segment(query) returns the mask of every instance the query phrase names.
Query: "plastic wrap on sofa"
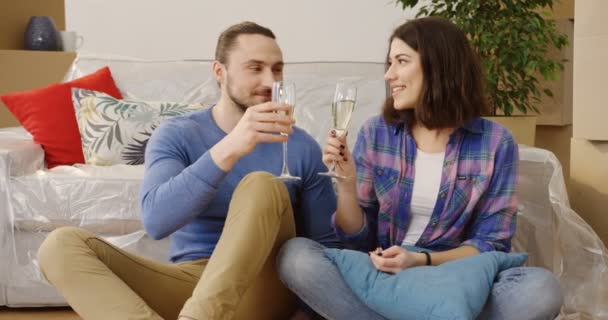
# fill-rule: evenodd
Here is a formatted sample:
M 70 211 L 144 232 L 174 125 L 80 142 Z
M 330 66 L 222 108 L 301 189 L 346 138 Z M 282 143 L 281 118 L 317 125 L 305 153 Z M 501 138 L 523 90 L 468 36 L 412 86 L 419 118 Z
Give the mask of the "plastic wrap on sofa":
M 7 305 L 36 305 L 55 304 L 62 301 L 44 281 L 37 267 L 36 255 L 38 247 L 48 232 L 61 225 L 73 225 L 91 229 L 119 246 L 161 261 L 166 260 L 167 241 L 156 242 L 148 239 L 140 228 L 137 195 L 143 172 L 137 167 L 105 168 L 81 166 L 42 170 L 39 157 L 21 158 L 22 164 L 13 168 L 17 158 L 2 152 L 3 146 L 10 146 L 11 151 L 36 147 L 27 139 L 17 142 L 0 133 L 0 199 L 3 210 L 0 215 L 0 290 L 5 290 Z M 527 251 L 530 255 L 528 265 L 547 267 L 557 276 L 564 290 L 565 302 L 562 318 L 577 319 L 581 313 L 596 319 L 608 319 L 608 251 L 596 234 L 570 207 L 560 164 L 551 151 L 521 146 L 520 153 L 519 207 L 517 231 L 513 242 L 515 251 Z M 353 144 L 358 126 L 369 117 L 378 113 L 386 92 L 382 76 L 384 65 L 375 63 L 287 63 L 284 70 L 285 78 L 296 82 L 297 94 L 295 117 L 298 125 L 309 132 L 322 145 L 330 127 L 330 108 L 335 83 L 338 79 L 346 77 L 357 83 L 359 89 L 357 102 L 350 127 L 349 143 Z M 210 61 L 142 61 L 129 59 L 79 56 L 65 80 L 70 80 L 108 65 L 124 95 L 135 99 L 214 103 L 220 94 L 212 74 Z M 24 296 L 23 292 L 34 292 L 31 296 Z M 1 163 L 12 163 L 8 167 Z

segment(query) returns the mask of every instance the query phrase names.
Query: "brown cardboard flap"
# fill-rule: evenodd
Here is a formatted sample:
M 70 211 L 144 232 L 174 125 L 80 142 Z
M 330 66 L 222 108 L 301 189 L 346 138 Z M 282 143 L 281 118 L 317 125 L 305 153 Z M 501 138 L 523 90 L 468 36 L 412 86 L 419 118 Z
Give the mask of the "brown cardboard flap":
M 0 87 L 0 94 L 31 90 L 37 88 L 44 87 L 50 84 L 60 82 L 68 70 L 75 57 L 75 53 L 61 52 L 37 51 L 11 50 L 0 50 Z M 19 125 L 17 121 L 6 107 L 0 101 L 0 127 L 14 126 Z

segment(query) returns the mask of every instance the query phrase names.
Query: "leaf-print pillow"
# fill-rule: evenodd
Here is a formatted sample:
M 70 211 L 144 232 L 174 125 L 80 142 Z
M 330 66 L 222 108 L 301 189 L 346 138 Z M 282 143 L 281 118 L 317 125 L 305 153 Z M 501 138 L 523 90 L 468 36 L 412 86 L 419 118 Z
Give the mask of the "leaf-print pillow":
M 109 165 L 120 164 L 139 165 L 144 163 L 144 155 L 148 140 L 154 130 L 164 120 L 176 116 L 203 109 L 208 106 L 200 104 L 187 104 L 171 102 L 153 102 L 129 100 L 119 100 L 101 92 L 82 89 L 72 88 L 72 97 L 81 138 L 83 151 L 86 163 L 94 165 Z

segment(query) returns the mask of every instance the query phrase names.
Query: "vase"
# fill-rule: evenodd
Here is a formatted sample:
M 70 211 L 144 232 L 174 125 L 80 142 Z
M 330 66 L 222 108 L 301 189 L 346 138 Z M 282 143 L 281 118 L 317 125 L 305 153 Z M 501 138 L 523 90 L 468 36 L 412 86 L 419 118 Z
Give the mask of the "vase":
M 58 33 L 52 18 L 47 16 L 32 16 L 29 21 L 24 36 L 25 49 L 32 50 L 55 51 L 59 50 L 58 41 Z

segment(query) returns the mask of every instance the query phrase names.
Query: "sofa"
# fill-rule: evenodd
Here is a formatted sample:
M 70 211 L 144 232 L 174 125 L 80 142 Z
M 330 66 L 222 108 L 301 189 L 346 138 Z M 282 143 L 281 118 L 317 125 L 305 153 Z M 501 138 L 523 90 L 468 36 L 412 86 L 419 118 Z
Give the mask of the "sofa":
M 50 168 L 45 167 L 43 150 L 22 127 L 0 129 L 0 306 L 21 307 L 65 305 L 65 301 L 43 278 L 39 270 L 36 255 L 39 246 L 49 232 L 60 226 L 78 226 L 95 232 L 117 246 L 158 261 L 167 261 L 168 240 L 152 241 L 141 228 L 138 193 L 143 174 L 143 165 L 125 165 L 99 166 L 80 164 Z M 570 208 L 560 164 L 552 152 L 520 144 L 520 173 L 518 189 L 520 199 L 517 230 L 514 240 L 514 251 L 530 253 L 527 265 L 547 268 L 557 276 L 565 292 L 565 301 L 562 316 L 570 318 L 586 315 L 599 319 L 608 318 L 608 257 L 607 250 L 592 229 Z M 125 98 L 151 101 L 200 102 L 211 105 L 219 98 L 219 88 L 211 75 L 211 61 L 143 61 L 135 59 L 80 54 L 65 77 L 66 81 L 91 73 L 104 66 L 109 66 L 118 87 Z M 296 82 L 297 98 L 295 117 L 298 125 L 307 131 L 322 145 L 330 126 L 330 105 L 336 80 L 347 77 L 358 84 L 358 98 L 349 131 L 356 132 L 365 119 L 379 112 L 386 91 L 383 79 L 384 64 L 378 63 L 327 62 L 287 63 L 284 70 L 285 78 Z M 352 145 L 357 135 L 351 134 L 348 141 Z

